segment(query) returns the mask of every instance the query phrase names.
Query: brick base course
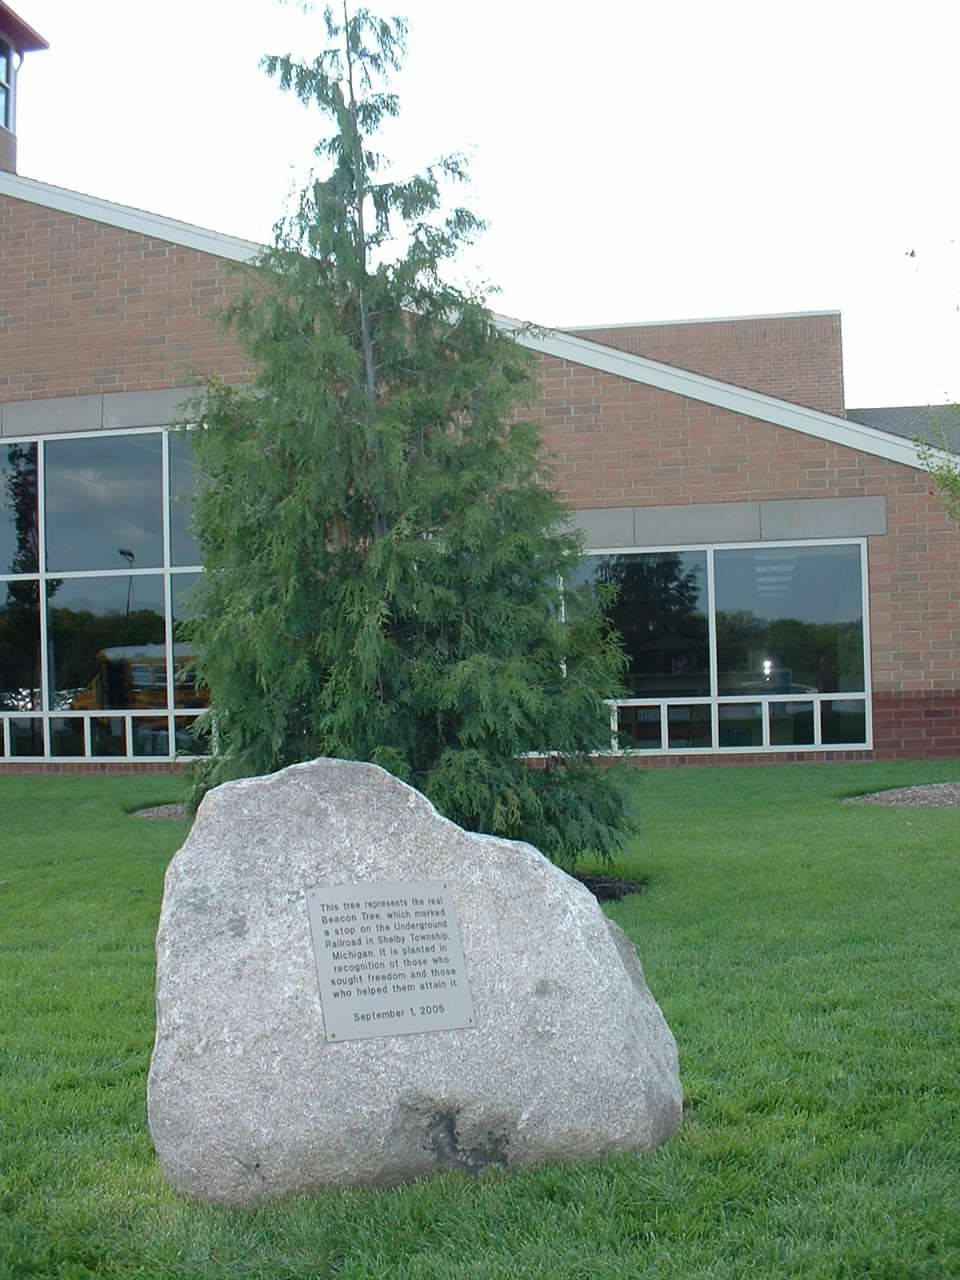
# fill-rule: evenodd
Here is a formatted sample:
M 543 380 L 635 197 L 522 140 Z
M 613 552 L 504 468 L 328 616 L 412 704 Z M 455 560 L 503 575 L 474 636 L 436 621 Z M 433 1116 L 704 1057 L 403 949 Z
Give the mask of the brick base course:
M 873 705 L 875 758 L 927 758 L 960 757 L 960 690 L 934 690 L 923 692 L 878 692 L 874 694 Z
M 25 775 L 30 774 L 184 774 L 184 765 L 174 761 L 163 761 L 112 763 L 108 761 L 85 760 L 76 762 L 32 762 L 20 763 L 13 761 L 0 761 L 0 774 Z
M 868 761 L 877 758 L 875 753 L 865 750 L 832 751 L 832 750 L 803 752 L 716 753 L 664 755 L 660 756 L 634 755 L 626 757 L 629 766 L 639 768 L 668 768 L 689 766 L 724 765 L 741 766 L 768 765 L 788 763 L 814 763 Z M 606 763 L 613 763 L 616 758 L 607 758 Z
M 891 745 L 877 746 L 873 751 L 863 750 L 793 752 L 654 755 L 640 754 L 626 757 L 627 766 L 639 769 L 708 766 L 754 766 L 758 765 L 844 763 L 892 760 L 960 760 L 960 727 L 950 740 L 933 739 L 916 747 L 905 747 L 893 738 Z M 122 774 L 151 774 L 184 775 L 184 766 L 175 762 L 164 762 L 113 764 L 106 762 L 35 762 L 24 764 L 0 761 L 0 775 L 75 774 L 115 775 Z M 620 763 L 621 757 L 601 757 L 598 762 L 603 768 Z M 531 767 L 543 767 L 539 762 L 530 761 Z M 960 710 L 955 721 L 960 726 Z

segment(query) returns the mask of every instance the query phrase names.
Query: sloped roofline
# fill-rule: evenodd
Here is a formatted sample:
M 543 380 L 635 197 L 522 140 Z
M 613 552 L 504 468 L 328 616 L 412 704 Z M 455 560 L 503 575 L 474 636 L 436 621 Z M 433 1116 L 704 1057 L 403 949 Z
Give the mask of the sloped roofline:
M 822 309 L 822 310 L 768 313 L 752 313 L 733 316 L 718 316 L 656 320 L 633 321 L 629 322 L 621 321 L 587 325 L 567 324 L 559 327 L 561 331 L 579 334 L 592 331 L 605 331 L 644 328 L 662 328 L 695 325 L 739 322 L 841 316 L 840 309 Z
M 146 211 L 116 203 L 14 174 L 0 172 L 0 194 L 139 234 L 238 262 L 248 262 L 262 249 L 261 245 Z
M 0 0 L 0 29 L 13 43 L 17 53 L 22 54 L 29 52 L 45 50 L 49 48 L 48 42 L 5 3 Z
M 517 335 L 522 344 L 535 351 L 731 411 L 921 470 L 926 470 L 917 445 L 903 437 L 700 374 L 595 343 L 557 330 L 529 328 L 507 317 L 496 317 L 504 330 L 519 330 Z
M 917 445 L 903 437 L 703 375 L 589 341 L 566 332 L 533 327 L 507 316 L 495 317 L 501 330 L 513 333 L 527 349 L 685 397 L 920 470 L 926 470 Z M 0 194 L 238 262 L 251 261 L 264 246 L 177 220 L 0 171 Z

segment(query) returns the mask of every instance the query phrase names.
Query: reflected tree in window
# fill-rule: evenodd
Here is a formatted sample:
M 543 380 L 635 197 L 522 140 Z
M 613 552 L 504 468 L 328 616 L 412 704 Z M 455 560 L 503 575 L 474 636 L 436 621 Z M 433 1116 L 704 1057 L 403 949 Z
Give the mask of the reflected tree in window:
M 42 705 L 41 692 L 39 606 L 39 585 L 36 580 L 5 583 L 5 598 L 0 606 L 0 710 L 38 710 Z
M 702 552 L 636 554 L 591 558 L 594 581 L 612 589 L 612 601 L 605 605 L 606 617 L 622 636 L 629 661 L 625 682 L 635 696 L 709 695 L 708 623 L 706 613 L 706 558 Z
M 39 582 L 22 580 L 5 582 L 5 599 L 0 611 L 0 705 L 3 709 L 32 710 L 41 707 L 39 604 Z M 36 573 L 38 568 L 38 491 L 37 450 L 35 444 L 12 444 L 7 447 L 0 524 L 4 561 L 9 554 L 9 563 L 3 569 L 11 574 Z
M 3 572 L 14 574 L 37 573 L 39 560 L 37 448 L 35 444 L 10 444 L 7 450 L 7 460 L 4 468 L 5 518 L 3 522 L 13 535 L 12 539 L 4 538 L 4 551 L 12 553 L 9 565 Z
M 198 572 L 172 575 L 172 593 L 174 642 L 174 706 L 179 707 L 206 707 L 209 702 L 209 690 L 198 678 L 199 646 L 193 641 L 191 624 L 194 614 L 193 591 L 201 576 Z
M 202 562 L 202 551 L 192 532 L 192 508 L 195 489 L 191 433 L 184 431 L 170 432 L 169 441 L 169 464 L 170 486 L 169 512 L 171 563 L 175 565 L 196 565 Z

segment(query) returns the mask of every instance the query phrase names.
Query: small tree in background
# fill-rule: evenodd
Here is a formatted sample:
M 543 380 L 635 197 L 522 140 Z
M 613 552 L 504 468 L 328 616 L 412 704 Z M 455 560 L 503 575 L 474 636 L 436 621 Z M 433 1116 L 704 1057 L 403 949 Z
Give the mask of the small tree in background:
M 202 655 L 199 674 L 211 691 L 217 752 L 200 773 L 199 788 L 322 755 L 375 761 L 425 792 L 443 813 L 468 828 L 529 840 L 568 866 L 587 851 L 609 857 L 629 830 L 625 798 L 613 772 L 591 765 L 589 752 L 610 749 L 608 697 L 617 692 L 623 653 L 587 593 L 561 597 L 560 576 L 581 551 L 562 504 L 549 486 L 535 426 L 517 420 L 517 408 L 537 391 L 529 353 L 496 326 L 481 297 L 444 283 L 442 267 L 480 228 L 463 208 L 441 214 L 441 182 L 464 178 L 460 160 L 449 157 L 408 182 L 388 180 L 369 138 L 399 104 L 377 85 L 403 58 L 405 24 L 345 9 L 341 19 L 324 14 L 331 46 L 310 66 L 271 56 L 264 64 L 286 90 L 321 109 L 334 131 L 317 149 L 330 174 L 311 183 L 251 273 L 249 288 L 226 316 L 259 370 L 249 389 L 210 384 L 194 440 L 202 482 L 194 516 L 206 564 L 190 634 Z M 542 768 L 529 767 L 524 755 L 551 752 Z
M 921 442 L 921 460 L 928 471 L 950 517 L 960 524 L 960 406 L 950 405 L 936 417 L 936 426 L 941 448 L 936 450 L 926 443 Z

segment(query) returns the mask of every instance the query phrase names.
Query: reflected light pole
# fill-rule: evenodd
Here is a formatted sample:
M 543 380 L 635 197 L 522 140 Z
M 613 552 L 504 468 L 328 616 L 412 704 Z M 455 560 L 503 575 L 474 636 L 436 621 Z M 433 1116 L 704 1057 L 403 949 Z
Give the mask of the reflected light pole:
M 128 568 L 132 570 L 135 559 L 135 555 L 132 550 L 119 548 L 117 553 L 127 562 Z M 126 617 L 129 617 L 131 602 L 133 577 L 132 572 L 128 579 L 128 587 L 126 605 Z

